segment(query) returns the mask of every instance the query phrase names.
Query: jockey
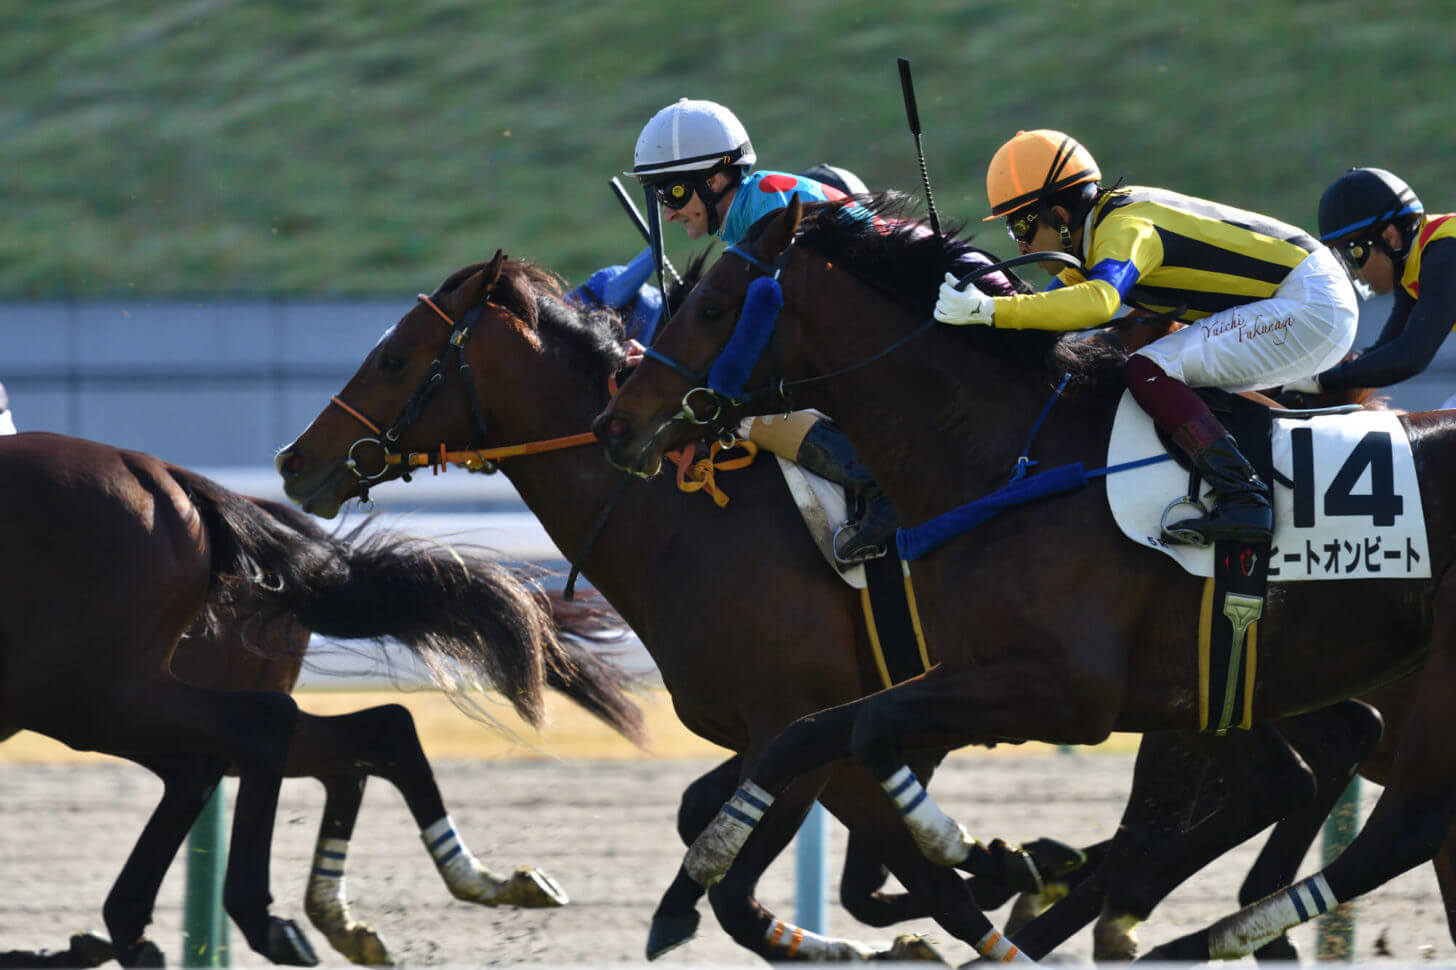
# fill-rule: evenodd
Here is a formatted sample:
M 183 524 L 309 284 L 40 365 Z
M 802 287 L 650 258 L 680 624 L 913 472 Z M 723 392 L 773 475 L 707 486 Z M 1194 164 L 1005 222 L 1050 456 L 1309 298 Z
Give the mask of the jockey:
M 1003 217 L 1021 252 L 1057 250 L 1079 256 L 1086 274 L 1064 269 L 1045 292 L 994 298 L 971 286 L 958 291 L 953 275 L 942 286 L 934 317 L 944 323 L 988 325 L 1008 329 L 1072 330 L 1105 326 L 1123 305 L 1155 312 L 1174 311 L 1187 326 L 1153 341 L 1130 357 L 1125 371 L 1128 388 L 1150 417 L 1185 451 L 1216 495 L 1209 514 L 1172 523 L 1166 529 L 1170 539 L 1200 545 L 1222 540 L 1268 542 L 1273 529 L 1270 493 L 1226 430 L 1191 387 L 1216 387 L 1236 391 L 1271 387 L 1304 378 L 1338 362 L 1353 342 L 1358 318 L 1355 289 L 1333 254 L 1303 231 L 1260 214 L 1164 190 L 1144 187 L 1102 188 L 1100 170 L 1088 150 L 1063 132 L 1022 130 L 995 153 L 986 176 L 992 219 Z
M 1427 215 L 1420 200 L 1404 181 L 1382 168 L 1351 168 L 1333 182 L 1321 196 L 1318 213 L 1320 238 L 1340 256 L 1353 276 L 1364 281 L 1378 295 L 1395 292 L 1394 306 L 1376 342 L 1355 358 L 1285 388 L 1307 392 L 1334 391 L 1358 387 L 1380 387 L 1403 381 L 1427 368 L 1456 319 L 1456 215 Z
M 17 429 L 13 419 L 13 415 L 9 408 L 8 399 L 4 386 L 0 383 L 0 435 L 12 435 L 17 433 Z
M 845 170 L 820 165 L 821 173 L 845 181 L 844 188 L 804 175 L 768 170 L 752 171 L 757 158 L 744 126 L 730 109 L 711 101 L 682 99 L 660 110 L 649 120 L 636 141 L 633 172 L 658 204 L 663 221 L 682 224 L 690 240 L 716 235 L 727 245 L 735 245 L 759 218 L 785 207 L 797 195 L 803 203 L 845 200 L 851 187 L 863 191 L 863 182 Z M 835 558 L 847 564 L 884 555 L 898 525 L 888 499 L 873 481 L 839 427 L 816 411 L 748 419 L 739 433 L 772 452 L 852 491 L 862 511 L 834 537 Z

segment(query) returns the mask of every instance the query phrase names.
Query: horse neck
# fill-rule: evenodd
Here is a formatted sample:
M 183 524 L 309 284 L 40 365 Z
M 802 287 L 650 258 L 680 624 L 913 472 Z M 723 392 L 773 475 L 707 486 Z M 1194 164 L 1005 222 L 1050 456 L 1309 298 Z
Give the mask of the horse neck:
M 991 490 L 1013 466 L 1040 409 L 1051 394 L 1052 385 L 966 346 L 962 335 L 935 326 L 883 360 L 814 386 L 801 401 L 825 411 L 841 425 L 870 471 L 892 501 L 902 521 L 916 524 Z M 821 300 L 803 309 L 803 348 L 809 374 L 824 374 L 869 359 L 920 324 L 902 308 L 867 290 L 838 305 Z
M 600 446 L 594 442 L 549 452 L 504 459 L 499 466 L 565 558 L 572 559 L 580 555 L 595 524 L 616 491 L 624 474 L 607 463 Z M 641 575 L 644 564 L 652 561 L 650 546 L 658 537 L 658 530 L 641 504 L 646 487 L 644 483 L 631 483 L 609 515 L 601 532 L 593 542 L 586 562 L 577 564 L 629 623 L 633 623 L 646 583 Z M 599 394 L 564 374 L 550 394 L 541 399 L 551 401 L 534 412 L 524 410 L 495 423 L 502 440 L 512 444 L 574 434 L 589 430 L 592 417 L 606 405 L 605 391 Z

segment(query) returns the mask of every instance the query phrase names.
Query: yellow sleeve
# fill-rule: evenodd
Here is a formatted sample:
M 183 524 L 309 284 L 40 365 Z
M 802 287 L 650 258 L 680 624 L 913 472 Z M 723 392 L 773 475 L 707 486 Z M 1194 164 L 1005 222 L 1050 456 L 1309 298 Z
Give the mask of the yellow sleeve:
M 1102 280 L 1093 280 L 1032 294 L 994 298 L 993 326 L 997 328 L 1066 331 L 1101 326 L 1113 319 L 1121 304 L 1121 297 L 1112 285 Z
M 1112 320 L 1123 303 L 1125 294 L 1137 280 L 1161 264 L 1163 256 L 1162 247 L 1155 225 L 1147 218 L 1127 209 L 1120 209 L 1104 219 L 1088 247 L 1086 276 L 1074 270 L 1063 271 L 1059 276 L 1062 286 L 1034 294 L 995 298 L 993 324 L 996 328 L 1065 331 L 1103 326 Z

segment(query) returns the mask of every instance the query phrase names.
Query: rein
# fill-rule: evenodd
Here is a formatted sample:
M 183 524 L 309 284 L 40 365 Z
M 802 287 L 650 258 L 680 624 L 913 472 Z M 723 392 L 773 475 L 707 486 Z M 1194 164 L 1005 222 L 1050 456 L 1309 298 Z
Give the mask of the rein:
M 701 371 L 696 371 L 650 347 L 645 355 L 671 369 L 694 385 L 683 395 L 681 411 L 674 418 L 698 425 L 716 424 L 725 406 L 734 407 L 766 401 L 786 410 L 793 410 L 791 391 L 837 378 L 880 361 L 933 328 L 938 322 L 933 317 L 924 321 L 912 331 L 869 357 L 827 373 L 794 381 L 772 380 L 760 389 L 743 394 L 741 379 L 736 388 L 725 390 L 712 376 L 726 370 L 741 371 L 744 379 L 762 354 L 773 335 L 783 297 L 779 278 L 798 236 L 794 236 L 771 265 L 736 244 L 724 251 L 738 256 L 763 275 L 754 281 L 730 340 Z M 963 289 L 981 277 L 1028 263 L 1054 261 L 1081 269 L 1082 262 L 1068 253 L 1047 251 L 1025 254 L 975 269 L 958 280 L 957 287 Z M 752 313 L 766 301 L 753 301 L 753 289 L 762 282 L 774 292 L 778 303 L 768 312 Z M 701 418 L 693 403 L 694 395 L 705 395 L 712 410 Z M 742 338 L 746 319 L 751 324 Z M 707 384 L 702 383 L 706 374 L 710 378 Z M 725 358 L 732 362 L 724 368 Z
M 367 503 L 370 486 L 388 472 L 391 466 L 403 466 L 402 479 L 409 481 L 412 468 L 430 466 L 437 475 L 453 464 L 474 472 L 493 472 L 501 459 L 549 452 L 597 443 L 595 434 L 588 432 L 497 447 L 450 451 L 443 442 L 436 452 L 397 452 L 390 449 L 443 383 L 446 356 L 456 352 L 460 358 L 458 368 L 469 397 L 476 441 L 484 441 L 486 426 L 463 350 L 486 306 L 514 318 L 512 311 L 487 299 L 469 311 L 459 325 L 427 296 L 419 293 L 417 299 L 432 310 L 453 330 L 448 345 L 434 361 L 395 421 L 386 431 L 336 394 L 329 399 L 377 437 L 357 439 L 347 450 L 345 464 L 361 482 L 360 500 Z M 713 471 L 738 469 L 752 462 L 757 447 L 742 441 L 748 457 L 719 461 L 718 452 L 732 445 L 728 442 L 715 442 L 708 457 L 692 462 L 693 449 L 668 455 L 679 461 L 678 486 L 684 492 L 703 490 L 722 508 L 729 500 L 715 485 Z M 573 601 L 579 565 L 586 558 L 632 477 L 624 472 L 591 528 L 577 556 L 573 558 L 563 594 L 564 600 Z M 366 474 L 359 468 L 354 450 L 365 444 L 377 445 L 384 453 L 383 466 L 375 474 Z M 609 391 L 616 393 L 615 381 L 609 377 Z

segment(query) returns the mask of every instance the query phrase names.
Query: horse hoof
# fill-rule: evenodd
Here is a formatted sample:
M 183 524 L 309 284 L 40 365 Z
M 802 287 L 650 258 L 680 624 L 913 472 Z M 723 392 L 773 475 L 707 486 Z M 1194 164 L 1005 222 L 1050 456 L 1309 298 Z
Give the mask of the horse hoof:
M 1285 934 L 1278 937 L 1256 951 L 1254 955 L 1258 962 L 1278 962 L 1296 965 L 1300 962 L 1299 952 L 1292 939 Z
M 70 964 L 75 967 L 95 967 L 115 958 L 115 951 L 109 940 L 94 932 L 85 932 L 71 935 L 69 951 L 76 962 Z
M 394 966 L 394 961 L 383 940 L 373 928 L 367 924 L 353 923 L 345 931 L 325 934 L 331 946 L 353 964 L 371 966 Z
M 160 949 L 151 941 L 143 937 L 131 946 L 115 949 L 114 956 L 119 965 L 126 967 L 165 967 L 165 958 Z
M 276 964 L 294 966 L 316 966 L 319 962 L 317 955 L 304 934 L 294 921 L 270 917 L 266 949 L 262 954 Z
M 1031 858 L 1044 881 L 1050 883 L 1059 880 L 1081 868 L 1087 861 L 1086 854 L 1081 850 L 1062 842 L 1048 838 L 1039 838 L 1022 844 L 1021 848 Z
M 569 898 L 562 888 L 545 872 L 529 867 L 521 867 L 516 869 L 497 903 L 525 908 L 552 908 L 564 906 L 569 902 Z
M 923 937 L 915 934 L 900 934 L 887 950 L 875 954 L 871 959 L 877 962 L 930 962 L 948 966 L 949 964 L 930 942 Z
M 1137 956 L 1139 944 L 1135 926 L 1141 921 L 1136 917 L 1126 913 L 1118 916 L 1098 918 L 1093 930 L 1093 962 L 1128 962 L 1134 960 Z
M 1063 882 L 1050 882 L 1045 885 L 1041 893 L 1023 893 L 1018 895 L 1006 919 L 1003 929 L 1004 935 L 1013 936 L 1029 923 L 1069 894 L 1070 886 Z
M 700 915 L 695 911 L 680 916 L 654 917 L 651 923 L 646 948 L 646 959 L 652 961 L 689 941 L 695 937 L 700 921 Z

